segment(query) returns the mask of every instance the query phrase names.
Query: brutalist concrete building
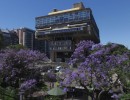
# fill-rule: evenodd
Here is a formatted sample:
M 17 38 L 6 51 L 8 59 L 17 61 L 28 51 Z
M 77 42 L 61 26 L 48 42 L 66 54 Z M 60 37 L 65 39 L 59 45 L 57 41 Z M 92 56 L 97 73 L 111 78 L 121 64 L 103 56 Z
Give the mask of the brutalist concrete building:
M 96 43 L 100 43 L 99 30 L 96 23 L 92 13 L 92 10 L 89 8 L 85 8 L 82 2 L 80 3 L 75 3 L 71 9 L 63 10 L 54 9 L 53 11 L 44 16 L 36 17 L 36 31 L 35 35 L 37 39 L 46 41 L 45 42 L 45 48 L 46 54 L 48 51 L 51 60 L 55 62 L 67 62 L 75 48 L 75 44 L 82 40 L 91 40 L 95 42 Z

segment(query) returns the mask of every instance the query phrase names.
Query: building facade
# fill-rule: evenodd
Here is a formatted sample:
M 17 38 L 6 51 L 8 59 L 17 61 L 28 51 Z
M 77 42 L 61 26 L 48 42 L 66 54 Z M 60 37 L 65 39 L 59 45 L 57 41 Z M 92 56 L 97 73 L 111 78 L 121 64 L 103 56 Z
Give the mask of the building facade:
M 31 29 L 24 27 L 22 28 L 20 28 L 15 30 L 17 33 L 19 40 L 19 44 L 20 44 L 26 47 L 26 48 L 33 49 L 34 49 L 35 35 L 35 31 Z
M 3 39 L 2 43 L 3 47 L 4 48 L 10 45 L 11 45 L 11 36 L 9 30 L 5 29 L 1 29 L 1 31 Z
M 48 57 L 49 55 L 49 53 L 48 42 L 44 40 L 40 40 L 36 38 L 35 39 L 34 50 L 38 50 L 39 51 L 47 54 Z
M 3 48 L 6 48 L 7 46 L 14 45 L 18 44 L 18 40 L 19 40 L 17 35 L 15 31 L 6 29 L 1 29 L 0 31 L 3 38 L 2 41 Z
M 73 8 L 65 10 L 59 10 L 55 9 L 47 15 L 45 16 L 36 17 L 36 31 L 35 35 L 37 39 L 46 41 L 48 45 L 45 46 L 50 48 L 49 49 L 48 52 L 49 50 L 50 59 L 55 62 L 67 62 L 75 48 L 75 44 L 82 40 L 91 40 L 95 42 L 96 43 L 100 43 L 99 30 L 93 16 L 92 11 L 90 8 L 85 8 L 83 4 L 84 3 L 75 3 L 73 6 Z
M 11 45 L 15 45 L 19 44 L 19 38 L 17 32 L 13 30 L 10 31 L 11 44 Z

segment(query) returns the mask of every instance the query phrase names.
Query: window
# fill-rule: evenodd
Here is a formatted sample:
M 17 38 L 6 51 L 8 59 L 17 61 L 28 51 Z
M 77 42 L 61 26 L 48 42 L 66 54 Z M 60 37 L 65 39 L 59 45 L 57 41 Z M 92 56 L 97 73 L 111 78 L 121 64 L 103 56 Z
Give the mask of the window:
M 90 11 L 88 10 L 89 11 L 83 10 L 85 11 L 80 11 L 68 13 L 60 14 L 60 15 L 44 17 L 36 19 L 36 26 L 40 26 L 51 25 L 55 24 L 66 23 L 74 21 L 77 22 L 78 21 L 85 20 L 89 18 L 90 18 Z
M 78 15 L 80 13 L 76 12 L 75 11 L 75 15 Z

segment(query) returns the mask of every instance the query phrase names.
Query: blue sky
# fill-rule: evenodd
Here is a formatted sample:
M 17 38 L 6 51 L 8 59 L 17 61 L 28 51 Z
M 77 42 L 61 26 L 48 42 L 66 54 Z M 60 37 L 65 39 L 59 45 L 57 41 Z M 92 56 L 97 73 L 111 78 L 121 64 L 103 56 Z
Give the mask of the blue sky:
M 100 32 L 101 43 L 104 44 L 111 42 L 122 44 L 129 48 L 130 48 L 130 0 L 0 0 L 0 28 L 4 29 L 8 28 L 9 29 L 15 29 L 21 27 L 27 27 L 33 29 L 35 29 L 35 17 L 40 16 L 47 15 L 52 9 L 56 8 L 60 10 L 68 9 L 72 7 L 73 3 L 79 2 L 83 2 L 86 7 L 90 7 L 92 9 L 94 17 L 99 28 Z

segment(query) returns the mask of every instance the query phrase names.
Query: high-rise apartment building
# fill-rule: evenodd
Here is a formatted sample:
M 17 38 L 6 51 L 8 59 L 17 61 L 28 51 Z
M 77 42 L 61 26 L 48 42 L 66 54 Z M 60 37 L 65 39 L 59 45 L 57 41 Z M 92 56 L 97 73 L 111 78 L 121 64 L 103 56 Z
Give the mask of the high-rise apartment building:
M 17 34 L 16 31 L 12 30 L 10 30 L 10 35 L 11 41 L 11 45 L 15 45 L 19 44 L 19 39 Z
M 14 45 L 18 44 L 18 37 L 15 31 L 13 30 L 4 29 L 0 29 L 1 34 L 3 38 L 2 40 L 2 44 L 4 48 L 5 48 L 10 45 Z
M 1 33 L 3 38 L 2 44 L 4 48 L 10 45 L 11 43 L 11 37 L 10 33 L 8 29 L 1 29 Z
M 100 43 L 99 30 L 93 16 L 92 11 L 90 8 L 85 8 L 83 4 L 84 3 L 75 3 L 73 6 L 73 8 L 65 10 L 59 10 L 55 9 L 51 12 L 44 16 L 36 17 L 36 34 L 35 34 L 37 39 L 46 41 L 49 44 L 45 46 L 49 46 L 49 54 L 52 61 L 65 62 L 67 62 L 75 48 L 75 44 L 82 40 L 91 40 L 95 42 L 96 43 Z
M 19 39 L 19 44 L 20 44 L 26 47 L 26 48 L 33 49 L 34 47 L 34 41 L 35 35 L 35 31 L 31 29 L 23 27 L 23 28 L 16 29 L 15 31 L 17 32 Z

